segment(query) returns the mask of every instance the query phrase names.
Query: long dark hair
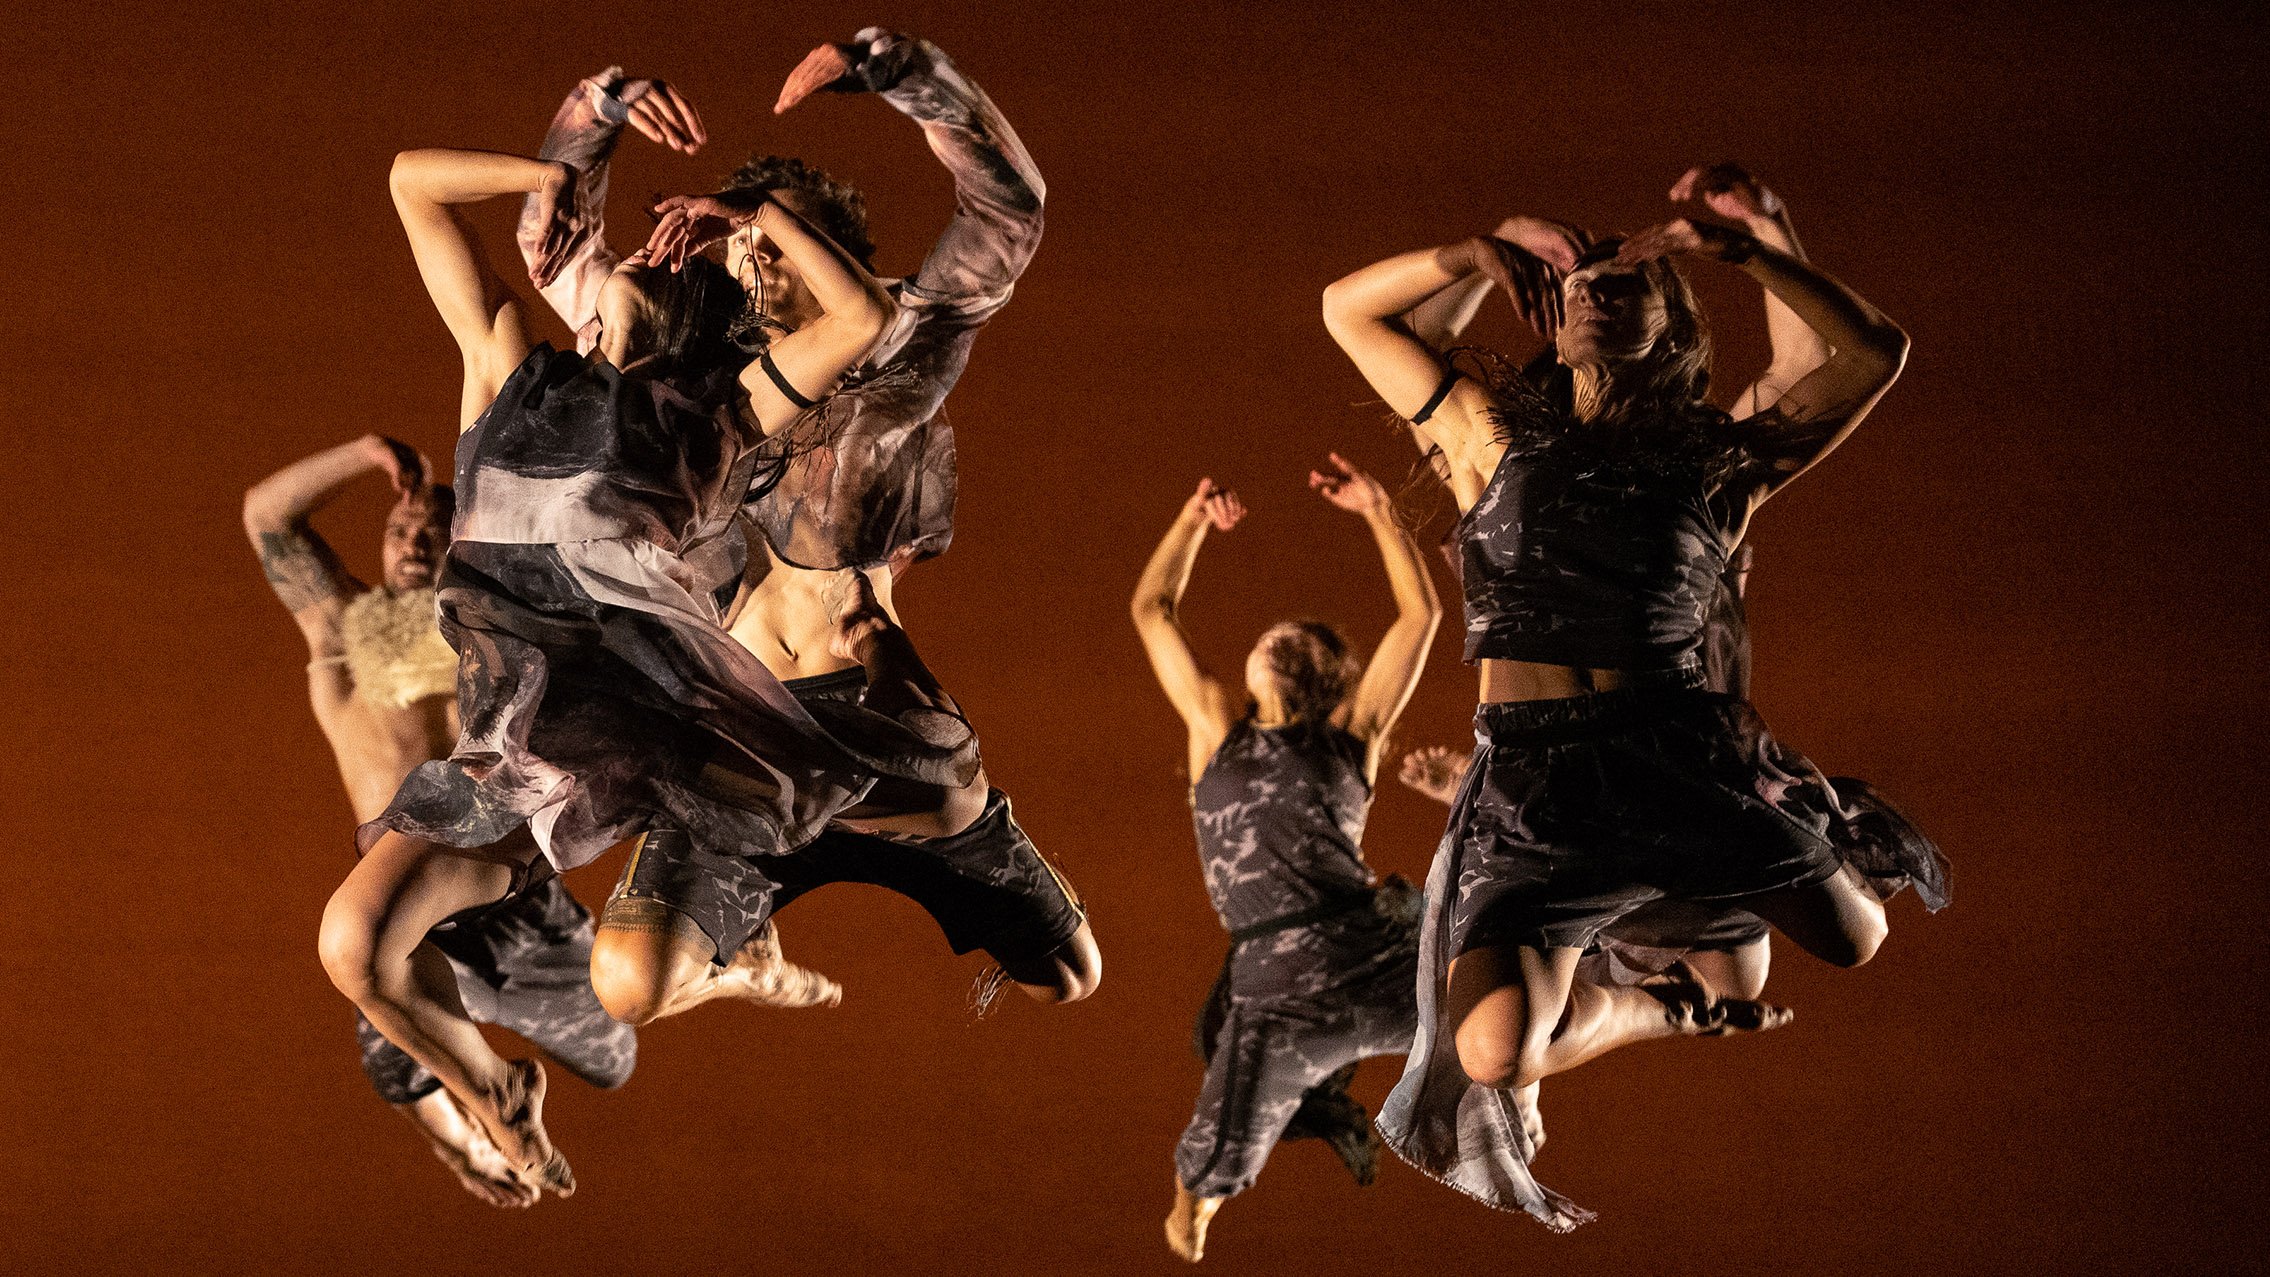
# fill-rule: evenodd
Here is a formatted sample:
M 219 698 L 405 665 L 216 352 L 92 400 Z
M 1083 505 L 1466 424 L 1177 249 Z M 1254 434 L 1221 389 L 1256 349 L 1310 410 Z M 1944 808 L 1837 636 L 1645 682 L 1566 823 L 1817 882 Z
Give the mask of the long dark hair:
M 745 291 L 722 264 L 699 254 L 690 257 L 679 271 L 658 268 L 646 270 L 639 279 L 653 327 L 651 351 L 666 373 L 696 377 L 720 368 L 738 372 L 753 356 L 733 341 L 730 333 L 746 306 Z

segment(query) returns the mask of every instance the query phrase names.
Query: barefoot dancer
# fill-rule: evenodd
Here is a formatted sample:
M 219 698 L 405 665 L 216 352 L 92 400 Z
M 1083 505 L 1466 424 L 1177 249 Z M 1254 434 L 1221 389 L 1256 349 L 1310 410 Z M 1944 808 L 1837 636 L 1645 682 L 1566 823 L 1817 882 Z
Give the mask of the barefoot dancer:
M 1034 164 L 992 102 L 935 47 L 914 37 L 869 28 L 846 44 L 817 47 L 788 78 L 774 109 L 784 113 L 815 91 L 872 92 L 917 121 L 956 183 L 957 211 L 915 278 L 886 285 L 900 303 L 899 321 L 831 398 L 782 437 L 783 474 L 748 507 L 749 568 L 730 629 L 800 699 L 856 702 L 871 696 L 857 665 L 835 646 L 832 600 L 855 590 L 892 618 L 895 573 L 944 549 L 951 537 L 955 482 L 952 434 L 940 410 L 980 329 L 1004 304 L 1041 239 L 1044 187 Z M 660 838 L 640 849 L 601 918 L 597 980 L 609 1008 L 635 1023 L 685 1010 L 735 978 L 747 958 L 742 937 L 802 893 L 838 880 L 882 885 L 917 900 L 937 919 L 955 953 L 984 948 L 1007 977 L 1044 1002 L 1083 998 L 1100 980 L 1100 957 L 1076 900 L 1012 818 L 1007 797 L 983 778 L 945 795 L 888 783 L 797 855 L 756 859 Z M 590 235 L 543 294 L 586 344 L 593 339 L 597 290 L 616 259 L 600 233 L 609 160 L 625 120 L 648 137 L 683 150 L 700 144 L 682 96 L 665 83 L 610 69 L 579 84 L 556 113 L 541 154 L 578 168 L 578 223 Z M 754 230 L 727 240 L 727 265 L 750 299 L 738 335 L 753 345 L 808 323 L 815 306 L 795 262 Z M 729 188 L 769 190 L 868 263 L 872 256 L 861 195 L 801 161 L 759 155 L 733 175 Z M 532 200 L 522 218 L 521 247 L 532 259 L 544 225 Z
M 779 385 L 823 395 L 889 329 L 897 307 L 871 277 L 793 211 L 759 193 L 672 201 L 646 252 L 616 268 L 599 293 L 599 358 L 562 354 L 530 341 L 517 294 L 492 272 L 457 206 L 540 191 L 552 216 L 537 272 L 546 281 L 574 240 L 574 168 L 488 152 L 404 152 L 392 172 L 393 195 L 427 287 L 465 358 L 454 534 L 436 591 L 442 630 L 457 651 L 462 730 L 450 759 L 420 765 L 358 838 L 365 855 L 326 908 L 321 951 L 332 978 L 379 1030 L 437 1076 L 525 1176 L 564 1195 L 574 1181 L 541 1128 L 544 1075 L 536 1061 L 498 1058 L 466 1016 L 427 933 L 451 915 L 492 902 L 651 828 L 682 831 L 698 841 L 780 853 L 801 845 L 882 774 L 953 789 L 977 770 L 969 731 L 949 710 L 900 704 L 901 720 L 854 707 L 802 705 L 722 627 L 715 594 L 730 583 L 735 510 L 748 490 L 764 437 L 803 415 Z M 822 313 L 749 364 L 726 335 L 743 302 L 732 279 L 693 250 L 752 224 L 799 264 Z M 897 687 L 903 672 L 879 667 L 877 680 Z
M 1661 900 L 1643 907 L 1603 931 L 1582 969 L 1626 984 L 1666 972 L 1674 963 L 1719 995 L 1753 999 L 1761 995 L 1770 965 L 1768 928 L 1745 911 Z M 1521 245 L 1531 244 L 1543 253 L 1580 252 L 1592 241 L 1582 231 L 1540 219 L 1514 218 L 1500 225 L 1483 267 L 1415 308 L 1407 318 L 1415 335 L 1442 350 L 1461 333 L 1494 281 L 1547 341 L 1554 335 L 1558 312 L 1536 303 L 1558 284 L 1558 272 Z M 1762 243 L 1805 261 L 1785 201 L 1737 164 L 1722 162 L 1688 169 L 1668 193 L 1674 203 L 1700 201 L 1719 215 L 1739 222 Z M 1705 688 L 1748 700 L 1751 663 L 1743 599 L 1753 551 L 1746 541 L 1731 555 L 1705 619 L 1700 652 Z M 1771 355 L 1769 366 L 1734 402 L 1734 415 L 1747 416 L 1772 406 L 1787 388 L 1825 362 L 1830 353 L 1822 337 L 1770 292 L 1763 293 Z M 1404 783 L 1449 805 L 1466 770 L 1467 756 L 1438 747 L 1407 755 L 1401 774 Z M 1875 800 L 1861 781 L 1830 778 L 1847 804 L 1843 843 L 1866 843 L 1899 819 Z M 1547 349 L 1523 373 L 1567 394 L 1566 372 Z M 1945 904 L 1943 874 L 1918 884 L 1929 908 Z M 1896 872 L 1879 884 L 1886 899 L 1906 880 Z
M 1483 663 L 1476 752 L 1430 878 L 1422 942 L 1418 1037 L 1379 1124 L 1390 1145 L 1420 1169 L 1495 1206 L 1522 1208 L 1562 1231 L 1591 1217 L 1528 1175 L 1535 1137 L 1509 1094 L 1628 1041 L 1782 1023 L 1782 1010 L 1692 987 L 1609 988 L 1578 977 L 1578 959 L 1602 929 L 1655 900 L 1700 901 L 1749 909 L 1813 954 L 1843 966 L 1867 961 L 1885 934 L 1881 901 L 1831 837 L 1842 818 L 1838 798 L 1808 761 L 1774 742 L 1746 702 L 1702 690 L 1699 644 L 1716 585 L 1758 504 L 1841 442 L 1897 375 L 1907 347 L 1901 330 L 1843 286 L 1747 233 L 1681 220 L 1584 253 L 1547 241 L 1525 253 L 1478 241 L 1394 257 L 1338 281 L 1324 295 L 1325 325 L 1379 394 L 1442 454 L 1445 479 L 1464 515 L 1457 533 L 1467 614 L 1467 657 Z M 1704 403 L 1708 337 L 1671 253 L 1739 263 L 1836 351 L 1767 409 L 1736 419 Z M 1565 315 L 1554 345 L 1572 380 L 1565 404 L 1527 377 L 1487 386 L 1452 370 L 1398 318 L 1480 264 L 1484 255 L 1519 266 L 1536 306 Z
M 298 624 L 309 645 L 308 685 L 313 711 L 331 747 L 358 823 L 377 816 L 405 776 L 418 764 L 446 755 L 459 734 L 455 685 L 457 659 L 434 624 L 434 582 L 448 541 L 454 494 L 445 486 L 426 486 L 424 459 L 399 441 L 370 434 L 289 465 L 253 487 L 244 498 L 244 522 L 271 585 Z M 461 916 L 431 939 L 451 967 L 458 996 L 473 1020 L 510 1027 L 586 1082 L 609 1089 L 626 1082 L 636 1061 L 636 1033 L 608 1016 L 589 986 L 592 918 L 555 878 L 516 898 Z M 412 1121 L 467 1190 L 496 1207 L 530 1206 L 537 1196 L 435 1078 L 357 1015 L 363 1068 L 381 1097 Z M 378 587 L 357 581 L 309 523 L 314 513 L 357 480 L 374 473 L 387 474 L 400 496 L 385 522 Z
M 1209 1221 L 1224 1200 L 1249 1186 L 1298 1113 L 1306 1135 L 1328 1138 L 1362 1184 L 1371 1182 L 1377 1144 L 1367 1116 L 1344 1089 L 1357 1060 L 1407 1050 L 1414 1028 L 1415 941 L 1409 883 L 1378 889 L 1359 845 L 1383 743 L 1414 689 L 1441 611 L 1422 556 L 1377 483 L 1333 454 L 1329 473 L 1312 472 L 1310 483 L 1335 505 L 1363 517 L 1384 561 L 1398 612 L 1367 672 L 1337 630 L 1313 620 L 1278 624 L 1263 634 L 1246 661 L 1240 696 L 1201 668 L 1178 621 L 1180 601 L 1207 530 L 1230 530 L 1245 513 L 1237 498 L 1204 479 L 1150 559 L 1131 607 L 1154 672 L 1188 729 L 1191 798 L 1207 891 L 1233 943 L 1199 1030 L 1209 1066 L 1196 1108 L 1176 1150 L 1176 1195 L 1165 1226 L 1169 1247 L 1188 1261 L 1201 1259 Z

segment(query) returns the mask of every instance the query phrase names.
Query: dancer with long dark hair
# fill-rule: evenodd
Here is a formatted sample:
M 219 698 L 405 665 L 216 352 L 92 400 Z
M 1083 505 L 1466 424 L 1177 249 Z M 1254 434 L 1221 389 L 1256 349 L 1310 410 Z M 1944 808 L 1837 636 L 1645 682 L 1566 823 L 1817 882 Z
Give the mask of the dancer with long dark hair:
M 745 511 L 747 567 L 728 627 L 798 698 L 857 704 L 870 694 L 858 665 L 831 650 L 832 598 L 859 583 L 895 621 L 894 578 L 913 563 L 942 552 L 950 541 L 956 492 L 953 435 L 941 409 L 982 327 L 1005 305 L 1041 239 L 1046 188 L 1034 163 L 993 102 L 931 43 L 873 27 L 811 51 L 784 82 L 774 111 L 788 111 L 816 92 L 873 93 L 917 122 L 956 184 L 956 211 L 915 277 L 881 284 L 898 304 L 897 319 L 833 395 L 768 444 L 769 475 Z M 695 1006 L 748 962 L 747 937 L 798 896 L 833 882 L 869 882 L 912 897 L 936 918 L 956 954 L 983 948 L 1002 977 L 1044 1002 L 1085 998 L 1100 981 L 1101 957 L 1078 899 L 1013 818 L 1008 797 L 982 773 L 950 792 L 886 780 L 810 845 L 790 856 L 761 856 L 672 836 L 646 841 L 602 915 L 596 979 L 610 1009 L 637 1023 Z M 624 125 L 683 151 L 701 144 L 681 94 L 664 82 L 609 69 L 578 84 L 556 112 L 541 154 L 577 168 L 579 247 L 541 293 L 587 344 L 594 336 L 600 285 L 617 259 L 603 237 L 603 205 L 612 152 Z M 796 262 L 757 227 L 726 239 L 726 268 L 745 290 L 735 339 L 757 348 L 806 322 L 816 304 Z M 858 191 L 799 159 L 758 154 L 727 178 L 727 191 L 766 191 L 825 229 L 864 268 L 872 265 L 864 199 Z M 520 244 L 533 263 L 545 222 L 533 198 L 523 213 Z
M 867 593 L 846 595 L 832 641 L 885 691 L 866 707 L 799 703 L 723 626 L 717 596 L 735 580 L 736 517 L 771 435 L 789 427 L 873 347 L 897 317 L 896 303 L 865 270 L 789 207 L 759 191 L 672 199 L 646 250 L 615 267 L 599 291 L 596 355 L 561 354 L 529 338 L 519 295 L 492 271 L 459 209 L 496 196 L 540 194 L 546 229 L 535 270 L 547 283 L 577 241 L 572 166 L 492 153 L 428 149 L 398 156 L 390 184 L 421 275 L 465 362 L 455 519 L 436 595 L 442 630 L 457 653 L 461 731 L 450 758 L 418 766 L 357 840 L 365 854 L 326 908 L 320 947 L 330 976 L 381 1032 L 437 1077 L 528 1181 L 564 1195 L 574 1180 L 541 1126 L 544 1074 L 538 1062 L 498 1057 L 466 1014 L 428 933 L 455 914 L 490 903 L 643 832 L 678 831 L 705 844 L 783 853 L 803 844 L 883 775 L 950 789 L 968 784 L 978 767 L 968 725 L 930 690 L 904 638 Z M 751 360 L 729 338 L 742 290 L 699 249 L 754 226 L 798 263 L 820 313 Z
M 1625 988 L 1581 979 L 1578 961 L 1603 928 L 1660 899 L 1738 905 L 1817 956 L 1848 967 L 1868 960 L 1885 934 L 1879 893 L 1834 835 L 1845 814 L 1825 776 L 1772 738 L 1746 701 L 1703 690 L 1700 653 L 1706 612 L 1757 507 L 1844 439 L 1898 375 L 1908 343 L 1896 324 L 1836 281 L 1744 231 L 1683 219 L 1589 248 L 1541 230 L 1506 248 L 1481 240 L 1397 256 L 1352 274 L 1325 291 L 1325 325 L 1372 386 L 1433 451 L 1463 517 L 1457 530 L 1469 659 L 1483 665 L 1476 751 L 1429 879 L 1419 987 L 1419 1027 L 1404 1075 L 1379 1121 L 1388 1143 L 1419 1169 L 1493 1205 L 1522 1208 L 1559 1230 L 1591 1217 L 1529 1176 L 1536 1120 L 1518 1101 L 1543 1078 L 1635 1040 L 1777 1026 L 1787 1011 L 1680 981 Z M 1765 409 L 1734 417 L 1705 401 L 1710 352 L 1706 327 L 1672 255 L 1737 264 L 1818 333 L 1835 352 Z M 1401 318 L 1490 259 L 1506 266 L 1529 310 L 1552 315 L 1566 397 L 1530 376 L 1473 377 L 1450 367 Z M 1922 868 L 1928 843 L 1887 848 Z
M 1368 1117 L 1344 1089 L 1358 1060 L 1405 1050 L 1412 1036 L 1415 948 L 1408 883 L 1381 889 L 1359 845 L 1385 740 L 1414 690 L 1441 613 L 1424 558 L 1378 483 L 1335 455 L 1309 481 L 1329 502 L 1364 519 L 1386 568 L 1397 614 L 1367 667 L 1336 628 L 1317 621 L 1288 621 L 1269 628 L 1249 652 L 1239 687 L 1223 683 L 1201 665 L 1180 625 L 1181 598 L 1208 530 L 1229 531 L 1245 514 L 1239 498 L 1203 479 L 1152 556 L 1136 590 L 1131 611 L 1155 674 L 1187 729 L 1191 800 L 1206 889 L 1233 943 L 1198 1034 L 1209 1064 L 1195 1111 L 1176 1149 L 1176 1194 L 1164 1227 L 1170 1248 L 1193 1263 L 1202 1257 L 1209 1223 L 1223 1201 L 1251 1185 L 1274 1146 L 1299 1118 L 1303 1133 L 1328 1139 L 1363 1184 L 1370 1182 L 1376 1145 Z

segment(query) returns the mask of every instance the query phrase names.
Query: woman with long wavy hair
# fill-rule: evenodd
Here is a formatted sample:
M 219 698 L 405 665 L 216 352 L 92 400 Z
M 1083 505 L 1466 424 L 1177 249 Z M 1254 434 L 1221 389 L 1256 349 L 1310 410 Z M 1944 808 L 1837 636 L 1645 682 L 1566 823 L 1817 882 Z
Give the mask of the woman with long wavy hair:
M 1497 1207 L 1523 1209 L 1560 1231 L 1592 1216 L 1531 1178 L 1537 1083 L 1616 1047 L 1651 1038 L 1774 1028 L 1789 1012 L 1685 980 L 1616 987 L 1582 979 L 1578 961 L 1601 930 L 1665 900 L 1739 907 L 1764 919 L 1802 949 L 1842 967 L 1866 962 L 1886 934 L 1881 895 L 1898 868 L 1858 862 L 1879 852 L 1922 874 L 1936 873 L 1936 854 L 1919 836 L 1861 850 L 1843 833 L 1849 814 L 1816 767 L 1774 740 L 1745 700 L 1704 690 L 1700 647 L 1720 579 L 1760 505 L 1842 442 L 1899 374 L 1908 341 L 1896 324 L 1835 280 L 1744 231 L 1683 219 L 1590 247 L 1544 219 L 1514 218 L 1497 237 L 1394 256 L 1337 281 L 1324 293 L 1325 326 L 1372 386 L 1433 454 L 1462 515 L 1454 534 L 1465 601 L 1467 658 L 1482 666 L 1475 749 L 1429 879 L 1421 945 L 1418 1036 L 1379 1125 L 1390 1147 L 1424 1172 Z M 1705 400 L 1711 358 L 1707 326 L 1672 256 L 1737 265 L 1818 334 L 1834 352 L 1766 408 L 1735 417 Z M 1518 304 L 1555 326 L 1550 374 L 1467 376 L 1413 334 L 1405 315 L 1484 266 L 1507 275 Z

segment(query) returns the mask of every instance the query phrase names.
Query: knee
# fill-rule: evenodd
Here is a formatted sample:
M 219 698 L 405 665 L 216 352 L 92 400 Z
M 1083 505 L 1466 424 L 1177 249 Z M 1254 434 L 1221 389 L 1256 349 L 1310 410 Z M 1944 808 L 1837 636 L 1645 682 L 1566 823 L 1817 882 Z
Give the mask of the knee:
M 1059 1004 L 1079 1001 L 1091 996 L 1100 985 L 1102 966 L 1100 950 L 1087 926 L 1083 924 L 1070 940 L 1049 958 L 1047 971 L 1035 973 L 1035 980 L 1018 979 L 1018 983 L 1035 1000 L 1048 1004 Z
M 1849 968 L 1857 967 L 1870 961 L 1888 936 L 1888 925 L 1880 910 L 1874 911 L 1845 929 L 1833 953 L 1826 959 L 1838 967 Z
M 636 942 L 635 938 L 618 937 L 602 930 L 593 947 L 590 972 L 592 989 L 609 1016 L 621 1023 L 634 1026 L 647 1024 L 659 1017 L 672 992 L 674 965 L 669 954 Z
M 1468 1015 L 1456 1033 L 1456 1047 L 1461 1068 L 1476 1085 L 1497 1089 L 1518 1089 L 1540 1080 L 1542 1073 L 1536 1053 L 1529 1049 L 1523 1025 L 1477 1014 Z
M 335 895 L 326 907 L 318 937 L 319 957 L 327 974 L 339 992 L 358 1005 L 367 1004 L 378 989 L 376 931 L 374 921 Z

